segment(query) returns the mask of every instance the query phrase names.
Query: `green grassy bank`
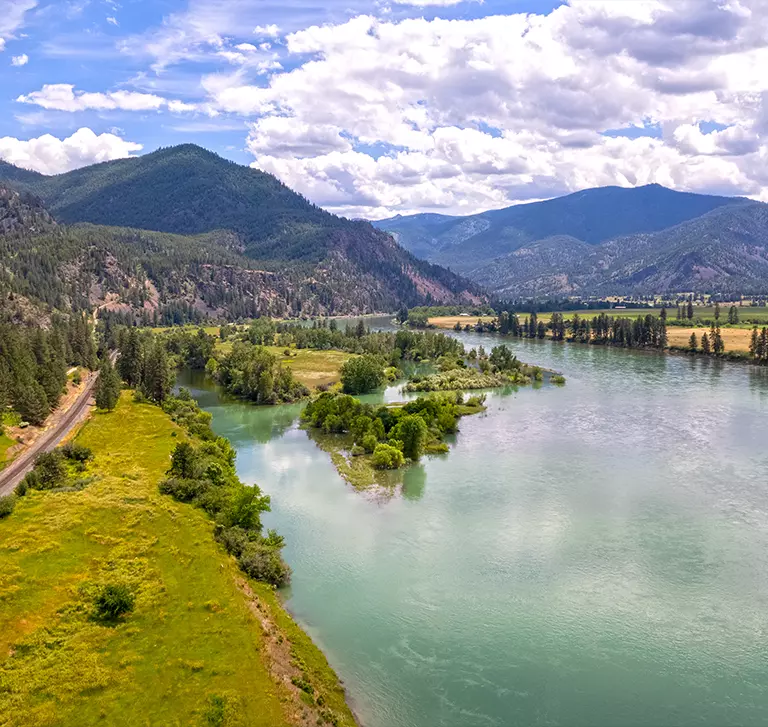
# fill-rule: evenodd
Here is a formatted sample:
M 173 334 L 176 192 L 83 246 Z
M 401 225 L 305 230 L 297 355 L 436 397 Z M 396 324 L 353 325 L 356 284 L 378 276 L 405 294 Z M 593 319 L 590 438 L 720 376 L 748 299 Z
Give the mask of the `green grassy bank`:
M 95 456 L 86 474 L 94 480 L 83 491 L 35 491 L 20 499 L 14 512 L 0 522 L 0 723 L 3 727 L 68 726 L 229 725 L 276 727 L 283 725 L 355 724 L 337 679 L 326 660 L 283 609 L 271 587 L 245 579 L 232 558 L 212 539 L 213 524 L 203 512 L 159 494 L 157 485 L 168 467 L 171 450 L 185 434 L 158 406 L 134 403 L 126 392 L 113 413 L 97 413 L 77 437 L 79 443 L 91 448 Z M 93 618 L 93 594 L 100 585 L 117 581 L 128 584 L 137 597 L 134 612 L 109 626 Z

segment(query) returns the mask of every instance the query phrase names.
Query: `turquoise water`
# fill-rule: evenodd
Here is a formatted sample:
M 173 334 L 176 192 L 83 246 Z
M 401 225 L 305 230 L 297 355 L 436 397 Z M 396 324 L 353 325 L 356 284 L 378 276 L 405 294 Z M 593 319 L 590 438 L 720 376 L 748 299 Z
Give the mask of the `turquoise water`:
M 257 483 L 272 496 L 273 509 L 266 522 L 287 537 L 286 557 L 295 573 L 287 604 L 325 653 L 346 684 L 352 704 L 366 727 L 479 727 L 543 725 L 618 727 L 629 725 L 765 725 L 768 719 L 768 379 L 763 371 L 735 364 L 536 341 L 510 343 L 523 360 L 564 371 L 568 385 L 490 395 L 487 414 L 465 418 L 448 455 L 429 459 L 408 471 L 394 497 L 358 494 L 342 481 L 328 459 L 297 426 L 299 407 L 259 408 L 225 400 L 197 379 L 186 378 L 204 407 L 213 413 L 215 430 L 233 440 L 243 480 Z M 492 337 L 461 333 L 467 345 L 492 345 Z

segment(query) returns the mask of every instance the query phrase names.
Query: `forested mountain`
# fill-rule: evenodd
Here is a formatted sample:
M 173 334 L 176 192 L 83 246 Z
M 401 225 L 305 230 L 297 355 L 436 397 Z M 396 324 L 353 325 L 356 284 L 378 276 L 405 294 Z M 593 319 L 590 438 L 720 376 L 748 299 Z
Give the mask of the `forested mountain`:
M 108 162 L 51 177 L 0 164 L 0 177 L 20 193 L 13 199 L 26 200 L 41 209 L 43 202 L 60 224 L 42 227 L 24 223 L 0 241 L 0 283 L 5 289 L 57 308 L 102 306 L 119 310 L 133 309 L 154 320 L 169 310 L 186 315 L 234 318 L 261 314 L 286 315 L 385 311 L 424 302 L 478 300 L 474 287 L 451 272 L 412 257 L 387 234 L 365 222 L 345 220 L 319 209 L 266 173 L 232 163 L 191 144 L 138 157 Z M 13 217 L 9 192 L 0 201 L 0 220 Z
M 667 291 L 689 291 L 735 293 L 764 293 L 768 288 L 768 205 L 752 203 L 725 206 L 695 219 L 656 233 L 622 236 L 595 246 L 570 238 L 553 238 L 524 246 L 473 271 L 473 276 L 501 295 L 542 296 L 557 294 L 573 295 L 652 294 Z
M 428 214 L 394 218 L 375 223 L 394 234 L 399 242 L 416 254 L 465 274 L 499 295 L 528 296 L 560 294 L 591 295 L 640 292 L 645 293 L 680 290 L 764 292 L 768 286 L 763 266 L 768 230 L 764 220 L 765 206 L 745 199 L 681 193 L 656 185 L 629 189 L 613 187 L 588 190 L 557 199 L 522 205 L 462 218 Z

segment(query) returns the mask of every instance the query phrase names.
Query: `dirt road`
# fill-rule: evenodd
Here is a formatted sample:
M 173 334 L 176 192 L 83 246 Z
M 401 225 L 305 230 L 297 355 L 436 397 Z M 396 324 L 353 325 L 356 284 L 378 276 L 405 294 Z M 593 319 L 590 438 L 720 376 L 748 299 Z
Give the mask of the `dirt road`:
M 0 472 L 0 496 L 9 494 L 32 467 L 35 459 L 39 453 L 53 449 L 70 431 L 88 415 L 92 394 L 99 374 L 94 372 L 81 393 L 52 429 L 41 436 L 25 451 Z

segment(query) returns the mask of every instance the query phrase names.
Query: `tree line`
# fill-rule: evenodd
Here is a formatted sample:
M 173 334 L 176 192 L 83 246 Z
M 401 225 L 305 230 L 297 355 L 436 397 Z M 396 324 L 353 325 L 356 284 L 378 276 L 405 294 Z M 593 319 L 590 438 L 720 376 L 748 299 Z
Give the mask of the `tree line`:
M 26 422 L 37 425 L 42 424 L 51 412 L 57 408 L 67 383 L 67 371 L 70 366 L 81 366 L 93 370 L 97 364 L 97 351 L 91 323 L 85 315 L 74 314 L 69 316 L 54 315 L 47 327 L 40 325 L 21 325 L 9 322 L 0 322 L 0 406 L 13 408 Z

